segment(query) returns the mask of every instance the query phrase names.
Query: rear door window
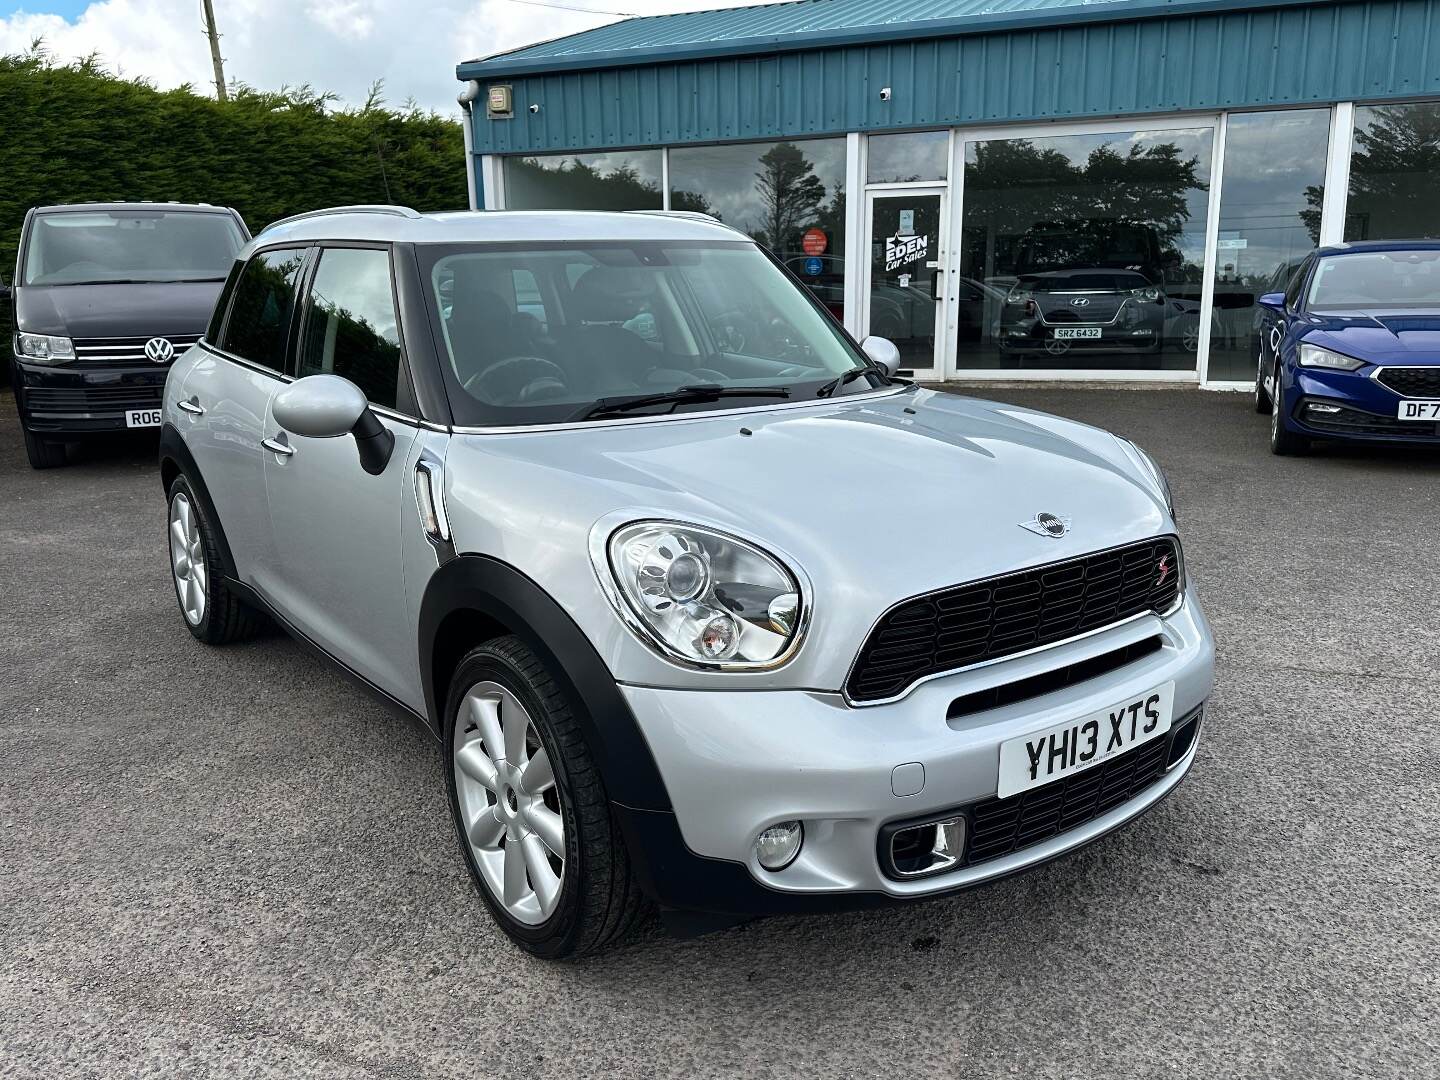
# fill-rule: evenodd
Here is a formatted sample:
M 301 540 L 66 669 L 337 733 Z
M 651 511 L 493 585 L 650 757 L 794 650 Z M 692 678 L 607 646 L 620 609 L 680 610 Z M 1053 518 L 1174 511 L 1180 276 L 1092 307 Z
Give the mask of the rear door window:
M 388 249 L 329 248 L 322 251 L 309 294 L 296 374 L 301 377 L 319 373 L 337 374 L 356 384 L 373 404 L 396 407 L 401 365 L 400 336 L 394 298 Z
M 282 372 L 305 248 L 270 250 L 256 254 L 245 267 L 236 288 L 221 347 L 225 352 L 277 371 Z

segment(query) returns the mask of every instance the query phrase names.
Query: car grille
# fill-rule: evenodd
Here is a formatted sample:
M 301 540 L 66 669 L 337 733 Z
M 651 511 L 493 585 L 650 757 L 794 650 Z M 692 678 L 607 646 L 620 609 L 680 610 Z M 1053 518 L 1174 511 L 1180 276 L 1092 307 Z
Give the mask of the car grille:
M 1376 380 L 1402 396 L 1411 397 L 1440 398 L 1440 366 L 1435 367 L 1385 367 L 1376 376 Z
M 76 359 L 65 366 L 72 368 L 90 369 L 124 367 L 164 367 L 150 360 L 145 354 L 145 347 L 151 337 L 101 338 L 75 339 Z M 182 335 L 159 335 L 170 342 L 177 357 L 200 340 L 200 334 Z
M 994 798 L 971 806 L 965 863 L 973 865 L 1007 855 L 1096 819 L 1133 798 L 1164 775 L 1168 766 L 1181 759 L 1193 743 L 1202 711 L 1198 709 L 1175 722 L 1168 734 L 1068 778 L 1002 799 Z
M 1163 612 L 1173 607 L 1179 597 L 1182 577 L 1178 541 L 1172 537 L 1161 537 L 1119 548 L 954 587 L 905 601 L 885 613 L 868 637 L 846 683 L 846 695 L 854 702 L 880 701 L 898 695 L 920 679 L 1012 655 L 1091 632 L 1150 611 Z
M 25 405 L 28 411 L 35 413 L 63 413 L 112 412 L 133 409 L 147 409 L 160 407 L 163 397 L 164 384 L 156 383 L 152 385 L 73 388 L 25 388 L 24 393 Z

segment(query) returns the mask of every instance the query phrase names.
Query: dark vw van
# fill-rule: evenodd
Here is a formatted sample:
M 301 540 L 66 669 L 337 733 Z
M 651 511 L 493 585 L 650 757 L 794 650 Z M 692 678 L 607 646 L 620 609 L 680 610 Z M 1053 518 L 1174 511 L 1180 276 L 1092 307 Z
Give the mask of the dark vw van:
M 159 427 L 162 390 L 171 361 L 201 338 L 236 253 L 249 239 L 249 230 L 234 209 L 173 203 L 99 203 L 38 207 L 28 212 L 22 231 L 13 290 L 15 332 L 12 353 L 12 380 L 30 465 L 39 469 L 64 464 L 66 443 L 117 429 Z

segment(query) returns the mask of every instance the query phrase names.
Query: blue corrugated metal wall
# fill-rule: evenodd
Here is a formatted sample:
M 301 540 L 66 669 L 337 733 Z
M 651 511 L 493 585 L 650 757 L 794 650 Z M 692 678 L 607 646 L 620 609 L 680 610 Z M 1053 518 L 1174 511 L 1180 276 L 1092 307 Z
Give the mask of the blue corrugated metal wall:
M 1078 25 L 906 42 L 524 77 L 513 80 L 516 116 L 509 120 L 489 120 L 477 108 L 476 153 L 533 152 L 802 136 L 869 130 L 1250 107 L 1295 103 L 1416 98 L 1440 93 L 1440 0 L 1374 1 L 1203 14 L 1141 21 Z M 884 85 L 894 90 L 889 103 L 878 99 Z

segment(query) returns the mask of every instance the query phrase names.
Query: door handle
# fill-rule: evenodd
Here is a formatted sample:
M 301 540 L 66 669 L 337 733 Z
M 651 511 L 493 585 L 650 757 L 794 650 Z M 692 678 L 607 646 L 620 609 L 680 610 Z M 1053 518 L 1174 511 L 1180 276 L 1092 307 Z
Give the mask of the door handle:
M 266 438 L 261 442 L 262 447 L 282 457 L 287 457 L 295 454 L 295 449 L 285 441 L 281 441 L 283 435 L 279 438 Z
M 203 407 L 198 404 L 198 399 L 194 397 L 190 399 L 177 402 L 177 406 L 182 410 L 197 416 L 203 415 L 205 411 Z

